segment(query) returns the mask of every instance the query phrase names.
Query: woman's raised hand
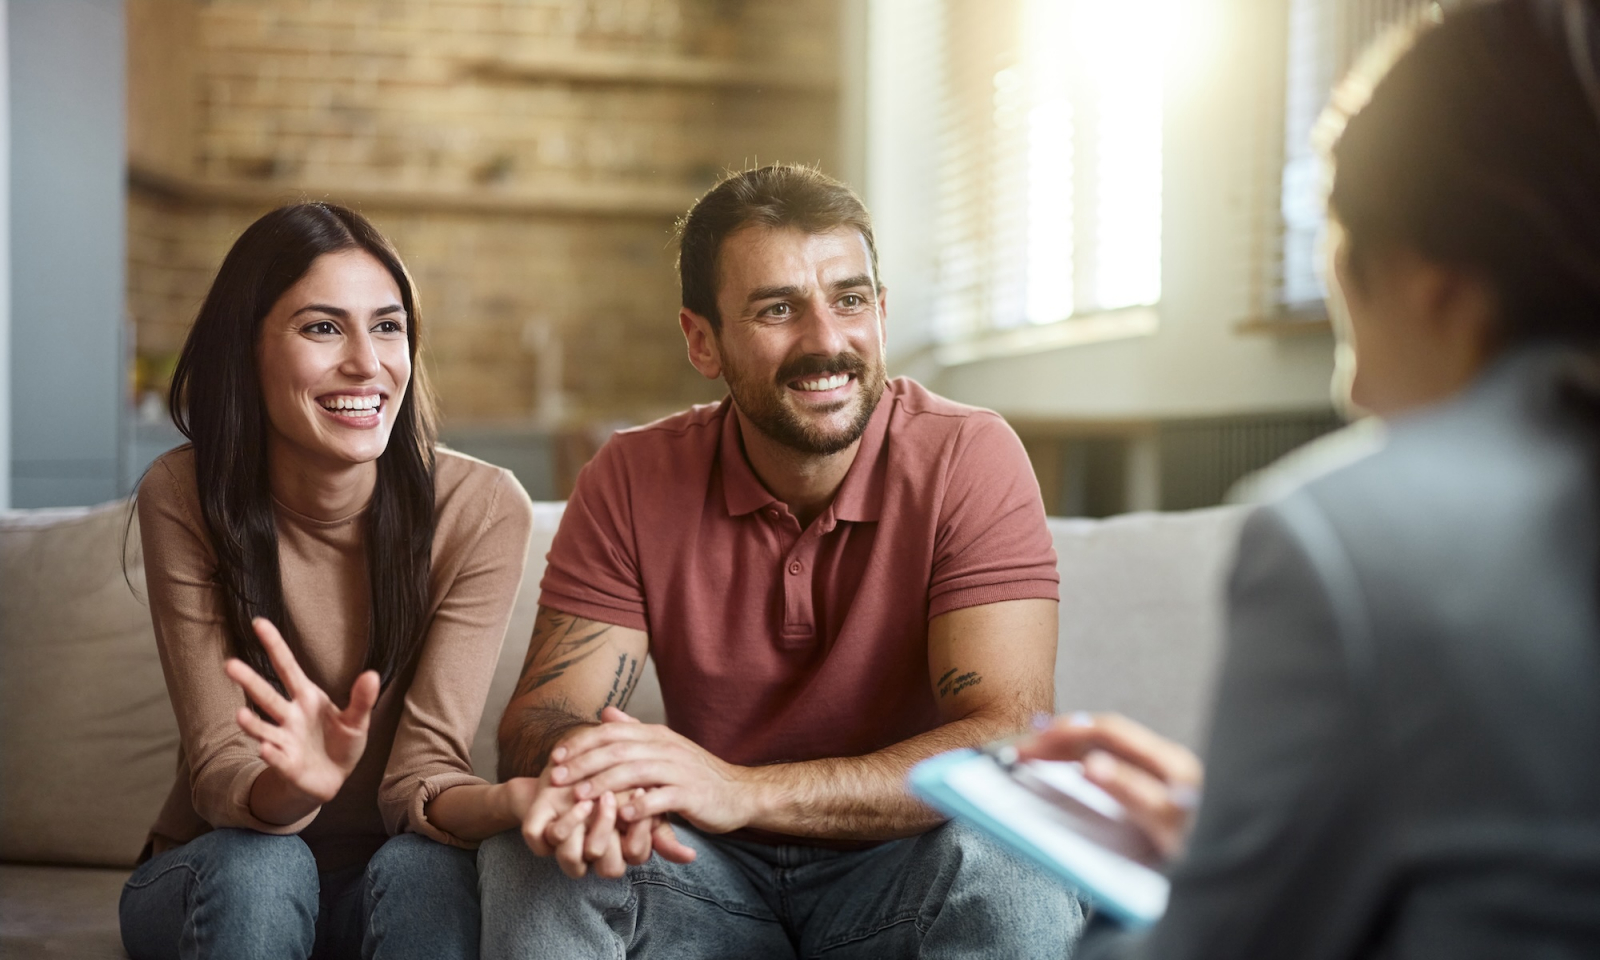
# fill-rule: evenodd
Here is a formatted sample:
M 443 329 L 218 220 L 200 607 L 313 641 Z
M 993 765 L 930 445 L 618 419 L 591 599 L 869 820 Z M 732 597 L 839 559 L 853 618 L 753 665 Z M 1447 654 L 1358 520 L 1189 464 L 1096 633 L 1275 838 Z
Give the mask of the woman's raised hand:
M 359 760 L 366 745 L 372 710 L 379 692 L 379 676 L 369 669 L 358 676 L 351 688 L 348 706 L 341 709 L 302 671 L 276 627 L 265 618 L 257 618 L 251 623 L 288 695 L 287 699 L 247 664 L 230 657 L 225 666 L 226 673 L 273 722 L 268 723 L 247 707 L 241 707 L 236 718 L 241 729 L 260 744 L 260 756 L 290 784 L 321 804 L 334 797 Z

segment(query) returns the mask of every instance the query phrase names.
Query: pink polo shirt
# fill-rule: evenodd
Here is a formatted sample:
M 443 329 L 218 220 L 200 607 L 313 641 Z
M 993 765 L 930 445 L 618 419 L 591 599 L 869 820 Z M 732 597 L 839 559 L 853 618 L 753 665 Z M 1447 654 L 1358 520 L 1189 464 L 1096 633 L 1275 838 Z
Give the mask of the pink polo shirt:
M 746 765 L 867 754 L 940 725 L 926 661 L 928 620 L 956 609 L 1022 598 L 1058 599 L 1058 573 L 1037 483 L 1019 439 L 997 414 L 945 400 L 904 377 L 889 382 L 833 503 L 806 529 L 766 490 L 749 465 L 729 399 L 615 434 L 581 472 L 551 549 L 539 603 L 569 614 L 646 631 L 659 675 L 669 726 L 731 763 Z

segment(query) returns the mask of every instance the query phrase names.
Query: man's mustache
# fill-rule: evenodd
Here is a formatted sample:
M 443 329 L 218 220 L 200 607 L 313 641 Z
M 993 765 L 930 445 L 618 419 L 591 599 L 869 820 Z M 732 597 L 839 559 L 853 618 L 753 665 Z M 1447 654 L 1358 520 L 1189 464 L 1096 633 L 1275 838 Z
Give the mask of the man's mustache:
M 799 379 L 806 379 L 843 373 L 854 375 L 859 379 L 865 375 L 868 369 L 864 360 L 854 353 L 842 353 L 827 357 L 809 355 L 798 358 L 780 368 L 777 377 L 779 383 L 786 384 Z

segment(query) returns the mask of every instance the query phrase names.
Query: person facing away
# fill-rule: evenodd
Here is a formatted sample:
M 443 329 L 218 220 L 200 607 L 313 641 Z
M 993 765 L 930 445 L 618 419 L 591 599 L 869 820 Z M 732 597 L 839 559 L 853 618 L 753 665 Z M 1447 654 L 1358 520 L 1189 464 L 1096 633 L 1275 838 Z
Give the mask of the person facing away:
M 1589 958 L 1600 956 L 1600 312 L 1600 8 L 1593 0 L 1506 0 L 1450 10 L 1438 23 L 1373 55 L 1338 91 L 1323 126 L 1331 133 L 1333 256 L 1342 332 L 1355 353 L 1350 398 L 1386 420 L 1382 447 L 1263 506 L 1245 525 L 1229 589 L 1230 639 L 1217 697 L 1204 796 L 1187 850 L 1175 863 L 1169 911 L 1147 935 L 1090 935 L 1081 954 L 1094 958 Z M 1086 759 L 1090 776 L 1120 797 L 1160 846 L 1181 850 L 1187 823 L 1181 796 L 1200 780 L 1195 759 L 1123 718 L 1105 717 L 1057 724 L 1023 749 L 1027 756 Z
M 480 852 L 485 957 L 578 956 L 1062 956 L 1082 923 L 1076 900 L 1038 873 L 910 799 L 903 786 L 908 767 L 926 756 L 1016 732 L 1052 703 L 1059 577 L 1036 482 L 1019 440 L 996 414 L 955 404 L 884 371 L 885 301 L 867 212 L 849 188 L 807 167 L 775 165 L 730 176 L 704 196 L 681 223 L 682 328 L 695 369 L 726 382 L 730 397 L 612 437 L 580 475 L 553 543 L 522 676 L 499 727 L 500 773 L 526 786 L 523 829 L 489 839 Z M 624 712 L 647 653 L 658 669 L 669 725 L 640 724 Z
M 179 732 L 178 775 L 120 900 L 121 937 L 133 960 L 340 957 L 475 958 L 479 951 L 474 842 L 518 823 L 502 814 L 505 785 L 491 786 L 471 773 L 470 750 L 522 573 L 532 520 L 531 504 L 509 472 L 435 446 L 433 399 L 416 361 L 422 323 L 410 278 L 394 248 L 362 216 L 332 204 L 301 203 L 268 213 L 246 229 L 228 253 L 187 338 L 170 390 L 174 421 L 191 442 L 158 458 L 138 486 L 137 507 L 154 632 Z

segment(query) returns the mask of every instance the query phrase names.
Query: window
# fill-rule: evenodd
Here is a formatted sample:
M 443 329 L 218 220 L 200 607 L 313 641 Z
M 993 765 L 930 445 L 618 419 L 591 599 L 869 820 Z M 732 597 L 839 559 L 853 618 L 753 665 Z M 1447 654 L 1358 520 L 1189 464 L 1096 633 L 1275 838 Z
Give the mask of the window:
M 1197 67 L 1239 92 L 1225 119 L 1242 118 L 1238 150 L 1248 167 L 1221 187 L 1240 200 L 1215 227 L 1216 242 L 1239 251 L 1239 317 L 1268 329 L 1298 320 L 1324 321 L 1321 251 L 1326 179 L 1310 137 L 1335 82 L 1386 27 L 1418 21 L 1438 6 L 1422 0 L 871 0 L 879 53 L 874 65 L 872 204 L 885 234 L 880 243 L 901 316 L 913 317 L 893 340 L 901 351 L 929 348 L 940 365 L 1153 330 L 1162 294 L 1166 101 Z
M 1154 12 L 1166 3 L 1095 0 L 947 0 L 932 7 L 943 22 L 929 36 L 961 37 L 961 43 L 932 43 L 928 54 L 943 62 L 936 96 L 939 122 L 938 207 L 934 220 L 937 267 L 932 308 L 935 339 L 948 344 L 992 332 L 1047 325 L 1086 315 L 1157 303 L 1161 297 L 1162 157 L 1164 32 L 1152 25 Z
M 1271 297 L 1279 313 L 1291 318 L 1322 319 L 1326 289 L 1323 282 L 1322 245 L 1325 230 L 1326 173 L 1312 145 L 1312 132 L 1336 82 L 1355 64 L 1365 48 L 1389 28 L 1413 24 L 1438 11 L 1441 4 L 1427 0 L 1288 0 L 1283 159 L 1278 195 L 1279 215 L 1278 269 L 1269 273 L 1278 284 Z

